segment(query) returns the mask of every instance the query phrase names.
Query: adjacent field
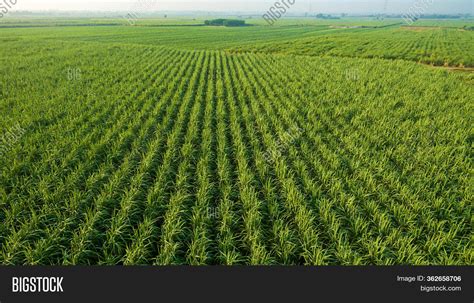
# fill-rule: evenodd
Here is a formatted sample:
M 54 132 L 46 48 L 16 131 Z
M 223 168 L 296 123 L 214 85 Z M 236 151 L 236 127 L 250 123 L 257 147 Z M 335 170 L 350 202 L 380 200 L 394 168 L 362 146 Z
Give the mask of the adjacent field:
M 426 41 L 417 38 L 425 32 L 375 28 L 367 43 L 380 43 L 380 55 L 383 42 L 375 42 L 387 29 L 399 37 L 385 42 L 400 45 L 402 55 L 391 60 L 346 57 L 343 52 L 352 53 L 348 32 L 315 26 L 270 28 L 259 31 L 257 26 L 249 29 L 181 28 L 76 27 L 41 29 L 0 29 L 2 44 L 0 51 L 0 130 L 18 123 L 27 131 L 0 160 L 0 264 L 373 264 L 473 264 L 472 225 L 473 94 L 473 74 L 431 69 L 410 61 L 410 50 L 440 48 L 466 63 L 473 55 L 463 46 L 448 48 L 445 43 L 461 41 L 454 31 L 427 32 Z M 307 44 L 312 56 L 300 56 L 302 48 L 274 53 L 259 45 L 282 38 L 299 37 L 298 43 L 322 39 L 338 46 L 321 57 L 316 45 Z M 234 53 L 238 42 L 255 43 L 256 53 Z M 362 29 L 356 29 L 354 41 L 359 41 Z M 324 39 L 320 32 L 336 32 Z M 290 50 L 289 44 L 281 43 L 278 47 Z M 225 29 L 234 33 L 224 40 Z
M 187 22 L 179 26 L 172 26 L 167 23 L 153 23 L 145 20 L 141 26 L 132 27 L 120 26 L 120 20 L 108 20 L 82 20 L 83 26 L 77 27 L 80 21 L 73 22 L 68 26 L 53 26 L 66 22 L 61 20 L 40 23 L 43 27 L 15 28 L 1 28 L 2 34 L 0 41 L 30 41 L 57 40 L 73 42 L 88 42 L 151 45 L 192 50 L 223 50 L 242 53 L 250 52 L 273 53 L 294 55 L 360 58 L 377 58 L 393 60 L 400 59 L 438 66 L 461 67 L 474 67 L 474 31 L 461 29 L 466 23 L 462 22 L 450 24 L 442 21 L 429 23 L 424 21 L 427 26 L 406 26 L 399 20 L 363 22 L 344 21 L 333 21 L 328 24 L 297 22 L 290 24 L 284 20 L 276 27 L 258 25 L 240 28 L 189 26 Z M 3 26 L 21 26 L 28 23 L 24 21 L 15 23 L 11 22 Z M 348 26 L 365 26 L 365 28 L 344 28 Z M 104 26 L 108 24 L 116 24 L 116 26 Z
M 317 56 L 357 57 L 368 58 L 401 59 L 440 66 L 474 67 L 474 31 L 462 31 L 458 29 L 435 27 L 397 27 L 388 28 L 366 29 L 347 29 L 336 32 L 325 32 L 321 35 L 280 42 L 271 42 L 250 46 L 240 46 L 235 50 L 245 52 L 249 51 L 271 53 L 278 53 Z

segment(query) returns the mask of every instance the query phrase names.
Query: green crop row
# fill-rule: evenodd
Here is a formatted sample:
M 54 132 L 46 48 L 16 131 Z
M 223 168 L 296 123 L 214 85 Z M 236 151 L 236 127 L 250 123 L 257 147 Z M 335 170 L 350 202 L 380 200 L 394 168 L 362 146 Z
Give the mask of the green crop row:
M 38 41 L 27 48 L 19 40 L 1 49 L 0 85 L 2 118 L 0 124 L 3 130 L 19 123 L 25 130 L 0 159 L 0 264 L 193 264 L 418 264 L 472 264 L 472 203 L 474 196 L 472 181 L 472 88 L 470 76 L 425 68 L 413 62 L 331 57 L 305 57 L 279 54 L 249 53 L 238 54 L 215 50 L 187 51 L 150 46 L 123 44 L 72 43 L 53 40 Z M 70 69 L 80 71 L 81 78 L 67 77 Z M 443 32 L 439 32 L 431 39 L 442 40 Z M 297 128 L 298 135 L 287 135 Z M 269 162 L 268 153 L 275 155 Z

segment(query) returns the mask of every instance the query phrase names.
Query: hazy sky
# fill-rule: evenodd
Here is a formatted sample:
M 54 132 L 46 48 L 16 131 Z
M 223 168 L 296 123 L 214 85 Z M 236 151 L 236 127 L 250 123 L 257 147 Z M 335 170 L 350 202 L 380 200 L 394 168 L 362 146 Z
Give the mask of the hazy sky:
M 93 1 L 87 0 L 18 0 L 15 10 L 86 10 L 90 11 L 97 10 L 113 10 L 124 11 L 129 10 L 141 2 L 143 7 L 149 7 L 149 10 L 163 11 L 220 11 L 259 12 L 264 11 L 271 7 L 277 0 L 165 0 L 97 0 Z M 469 13 L 474 14 L 473 9 L 473 4 L 474 0 L 295 0 L 296 4 L 290 9 L 294 12 L 306 12 L 359 13 L 376 12 L 397 13 L 404 12 L 415 3 L 424 1 L 429 2 L 433 1 L 425 13 Z

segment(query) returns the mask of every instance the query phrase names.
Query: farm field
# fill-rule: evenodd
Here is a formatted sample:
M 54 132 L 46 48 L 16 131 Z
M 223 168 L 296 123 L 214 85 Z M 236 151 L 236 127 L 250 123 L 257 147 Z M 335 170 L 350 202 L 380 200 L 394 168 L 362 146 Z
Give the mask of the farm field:
M 121 43 L 129 44 L 152 45 L 191 50 L 225 50 L 231 52 L 250 52 L 273 53 L 295 55 L 364 58 L 400 59 L 438 66 L 465 67 L 474 67 L 474 30 L 463 30 L 469 23 L 460 21 L 444 22 L 425 21 L 424 26 L 406 26 L 399 20 L 370 21 L 365 23 L 349 20 L 345 22 L 330 21 L 329 23 L 296 21 L 292 24 L 284 20 L 280 26 L 262 26 L 257 22 L 251 26 L 243 28 L 212 27 L 194 26 L 181 20 L 172 20 L 156 22 L 146 21 L 140 26 L 118 26 L 122 20 L 105 20 L 76 20 L 69 26 L 53 26 L 57 24 L 64 24 L 64 20 L 41 22 L 41 26 L 22 28 L 26 21 L 11 21 L 7 23 L 10 28 L 3 28 L 0 41 L 55 40 L 74 42 Z M 195 25 L 202 21 L 194 20 Z M 76 24 L 83 24 L 83 26 L 72 26 Z M 176 23 L 181 25 L 166 25 Z
M 350 20 L 319 22 L 285 20 L 277 27 L 264 26 L 257 22 L 245 28 L 204 27 L 163 24 L 149 20 L 136 27 L 116 25 L 114 20 L 76 20 L 68 26 L 56 26 L 64 20 L 34 23 L 28 28 L 0 26 L 0 101 L 2 140 L 0 186 L 0 264 L 87 265 L 185 264 L 192 265 L 282 264 L 295 265 L 395 265 L 473 265 L 474 254 L 472 249 L 473 155 L 474 74 L 427 66 L 474 67 L 473 32 L 461 29 L 468 21 L 427 21 L 424 30 L 402 26 L 399 20 L 372 21 Z M 340 28 L 334 24 L 375 25 L 371 28 Z M 10 26 L 29 22 L 9 21 Z
M 439 66 L 474 67 L 474 31 L 464 31 L 455 28 L 395 26 L 390 28 L 339 30 L 325 32 L 321 35 L 280 42 L 270 42 L 257 45 L 237 47 L 237 51 L 247 52 L 252 51 L 270 53 L 274 52 L 279 53 L 316 56 L 351 57 L 395 59 L 401 59 Z

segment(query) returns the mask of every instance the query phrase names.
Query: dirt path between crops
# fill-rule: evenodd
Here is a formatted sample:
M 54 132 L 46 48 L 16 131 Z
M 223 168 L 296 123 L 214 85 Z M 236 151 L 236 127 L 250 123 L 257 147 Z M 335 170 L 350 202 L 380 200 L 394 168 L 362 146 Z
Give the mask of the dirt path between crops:
M 474 72 L 474 67 L 458 67 L 440 66 L 435 66 L 427 64 L 423 64 L 421 65 L 427 66 L 434 69 L 442 69 L 450 71 L 461 72 L 466 72 L 471 73 L 469 72 Z
M 443 27 L 435 26 L 401 26 L 402 29 L 413 31 L 418 31 L 418 32 L 422 31 L 437 30 L 441 29 Z

